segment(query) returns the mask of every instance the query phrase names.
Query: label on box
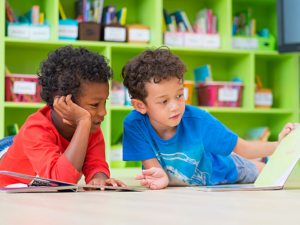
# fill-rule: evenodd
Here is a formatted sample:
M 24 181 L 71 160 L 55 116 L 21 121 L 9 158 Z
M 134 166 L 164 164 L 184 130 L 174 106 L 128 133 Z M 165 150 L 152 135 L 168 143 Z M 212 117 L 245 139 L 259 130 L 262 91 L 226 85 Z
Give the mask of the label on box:
M 18 94 L 24 94 L 35 95 L 36 93 L 36 83 L 32 82 L 19 81 L 15 81 L 13 85 L 13 93 Z
M 165 34 L 164 37 L 164 45 L 173 46 L 183 46 L 183 37 L 182 35 L 170 34 Z
M 111 105 L 117 105 L 124 106 L 125 104 L 125 92 L 122 88 L 122 90 L 112 90 L 110 94 L 110 97 Z
M 188 99 L 189 89 L 188 88 L 184 88 L 184 93 L 185 101 L 189 100 Z
M 132 41 L 139 41 L 148 42 L 150 39 L 150 31 L 147 29 L 137 29 L 131 28 L 133 29 L 129 29 L 129 40 Z
M 36 40 L 49 40 L 50 38 L 50 28 L 47 26 L 33 26 L 31 27 L 30 28 L 30 35 L 29 39 Z
M 29 37 L 29 26 L 23 25 L 24 26 L 13 25 L 9 25 L 8 28 L 8 37 L 20 38 L 24 38 L 28 39 Z
M 233 37 L 232 40 L 232 48 L 239 49 L 258 49 L 258 39 L 256 38 L 247 38 Z
M 126 28 L 120 27 L 105 27 L 104 34 L 104 40 L 107 41 L 112 41 L 125 42 L 126 40 Z
M 237 89 L 225 88 L 220 88 L 218 91 L 218 100 L 221 101 L 225 101 L 234 102 L 238 101 L 238 91 Z
M 200 35 L 187 33 L 183 36 L 185 37 L 184 40 L 184 46 L 189 47 L 202 47 L 202 36 Z
M 111 156 L 110 160 L 113 161 L 122 161 L 123 159 L 122 148 L 118 149 L 111 149 L 111 153 L 110 157 Z
M 219 35 L 204 35 L 202 39 L 202 46 L 205 48 L 220 48 L 221 46 L 221 40 Z
M 59 29 L 58 34 L 59 37 L 72 38 L 77 38 L 78 36 L 78 26 L 72 25 L 59 25 Z
M 272 93 L 264 93 L 260 92 L 262 93 L 255 93 L 255 105 L 262 106 L 272 106 L 273 101 L 273 97 Z

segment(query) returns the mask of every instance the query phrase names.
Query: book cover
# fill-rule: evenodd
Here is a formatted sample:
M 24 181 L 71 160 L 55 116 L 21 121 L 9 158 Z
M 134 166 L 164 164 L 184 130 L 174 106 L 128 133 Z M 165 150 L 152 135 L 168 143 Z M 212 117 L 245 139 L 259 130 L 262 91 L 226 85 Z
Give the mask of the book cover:
M 211 66 L 208 64 L 203 66 L 202 66 L 194 69 L 194 73 L 196 86 L 200 84 L 202 82 L 208 82 L 213 81 L 212 76 L 211 70 Z

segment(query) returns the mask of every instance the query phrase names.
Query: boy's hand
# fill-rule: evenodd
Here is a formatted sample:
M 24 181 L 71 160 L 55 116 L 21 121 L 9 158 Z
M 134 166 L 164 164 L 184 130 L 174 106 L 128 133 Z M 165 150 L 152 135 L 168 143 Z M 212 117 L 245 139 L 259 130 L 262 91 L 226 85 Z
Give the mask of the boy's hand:
M 65 96 L 57 96 L 55 97 L 53 107 L 56 112 L 62 117 L 64 123 L 68 124 L 72 126 L 76 127 L 79 122 L 85 120 L 89 120 L 87 121 L 91 122 L 91 116 L 89 112 L 76 104 L 71 100 L 72 94 Z
M 104 179 L 106 180 L 99 178 L 94 178 L 87 184 L 89 185 L 106 186 L 123 187 L 127 187 L 127 185 L 125 185 L 122 181 L 116 180 L 112 178 L 108 179 Z M 92 188 L 84 188 L 87 190 L 92 190 Z M 106 188 L 101 188 L 101 191 L 104 191 L 105 189 Z
M 282 140 L 283 138 L 293 130 L 294 130 L 296 126 L 300 125 L 299 123 L 295 123 L 293 124 L 291 123 L 287 123 L 284 127 L 280 134 L 278 136 L 278 145 Z
M 141 180 L 140 184 L 142 185 L 140 186 L 144 186 L 153 190 L 161 189 L 167 186 L 169 182 L 168 176 L 162 168 L 153 167 L 147 170 L 142 170 L 142 174 L 140 175 L 136 175 L 135 178 L 137 180 Z

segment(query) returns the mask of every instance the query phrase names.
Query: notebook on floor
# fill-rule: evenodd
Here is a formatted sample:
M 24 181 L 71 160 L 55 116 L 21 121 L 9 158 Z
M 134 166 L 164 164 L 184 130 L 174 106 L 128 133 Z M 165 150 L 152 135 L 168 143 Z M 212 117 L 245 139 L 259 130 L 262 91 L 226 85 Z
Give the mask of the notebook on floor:
M 186 187 L 191 190 L 202 191 L 216 192 L 225 191 L 248 191 L 271 190 L 279 190 L 283 189 L 286 182 L 289 176 L 293 170 L 295 166 L 299 160 L 300 156 L 300 130 L 297 126 L 295 130 L 294 130 L 284 138 L 278 146 L 268 162 L 258 177 L 254 184 L 246 184 L 240 185 L 236 184 L 230 185 L 203 186 L 192 186 Z
M 21 186 L 15 186 L 13 185 L 9 187 L 0 187 L 0 193 L 22 193 L 31 192 L 29 193 L 36 192 L 52 192 L 67 191 L 74 192 L 81 191 L 85 191 L 84 188 L 94 188 L 100 190 L 101 188 L 105 188 L 106 190 L 129 191 L 135 191 L 140 192 L 145 190 L 145 188 L 127 187 L 100 186 L 92 185 L 85 185 L 75 184 L 64 182 L 38 177 L 23 174 L 6 171 L 0 171 L 0 174 L 6 175 L 24 179 L 31 181 L 29 185 L 27 187 Z

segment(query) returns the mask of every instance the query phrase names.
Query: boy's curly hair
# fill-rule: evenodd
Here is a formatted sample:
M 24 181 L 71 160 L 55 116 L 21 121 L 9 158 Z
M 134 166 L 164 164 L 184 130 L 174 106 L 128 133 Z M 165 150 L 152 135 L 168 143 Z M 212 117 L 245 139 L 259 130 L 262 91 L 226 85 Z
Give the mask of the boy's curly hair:
M 158 83 L 162 80 L 167 80 L 173 77 L 177 77 L 182 83 L 184 74 L 187 70 L 185 64 L 181 61 L 179 57 L 174 55 L 168 48 L 159 48 L 154 50 L 148 49 L 144 51 L 139 55 L 135 57 L 126 63 L 122 70 L 123 83 L 126 88 L 128 88 L 129 93 L 133 99 L 138 99 L 142 101 L 146 104 L 145 100 L 148 95 L 145 85 L 147 82 L 151 82 Z
M 64 96 L 72 93 L 72 99 L 75 103 L 81 92 L 81 83 L 86 81 L 104 83 L 113 78 L 113 74 L 112 70 L 109 66 L 109 60 L 98 53 L 90 51 L 84 47 L 80 47 L 73 49 L 71 45 L 59 48 L 54 51 L 49 53 L 47 59 L 41 62 L 37 74 L 39 75 L 38 82 L 42 89 L 40 93 L 41 98 L 46 101 L 48 106 L 52 107 L 55 95 Z

